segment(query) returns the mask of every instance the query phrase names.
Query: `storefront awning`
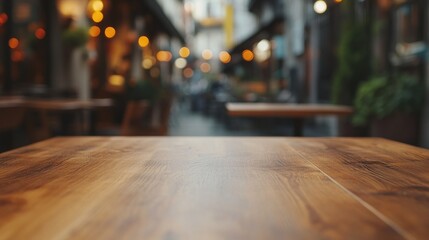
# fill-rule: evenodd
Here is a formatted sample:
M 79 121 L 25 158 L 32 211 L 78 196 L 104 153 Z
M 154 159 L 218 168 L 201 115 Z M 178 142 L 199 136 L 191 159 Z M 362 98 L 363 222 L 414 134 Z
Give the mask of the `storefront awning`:
M 251 35 L 236 45 L 236 46 L 229 50 L 230 54 L 233 56 L 233 60 L 228 64 L 224 65 L 223 72 L 227 72 L 232 69 L 231 68 L 232 66 L 241 62 L 241 56 L 240 58 L 242 51 L 243 51 L 247 49 L 252 49 L 254 44 L 265 38 L 271 38 L 275 33 L 275 26 L 279 23 L 283 22 L 284 21 L 284 17 L 282 16 L 278 16 L 266 24 L 262 26 L 256 31 Z
M 172 23 L 163 10 L 156 0 L 143 0 L 142 2 L 144 6 L 148 8 L 148 9 L 160 23 L 160 24 L 169 36 L 178 38 L 181 42 L 183 44 L 185 44 L 185 40 L 183 36 Z
M 232 54 L 236 53 L 240 53 L 244 50 L 252 47 L 253 44 L 262 39 L 268 35 L 273 35 L 274 29 L 273 29 L 277 23 L 283 22 L 284 18 L 284 17 L 280 16 L 275 18 L 268 23 L 262 26 L 255 32 L 247 38 L 242 41 L 231 49 L 230 52 Z

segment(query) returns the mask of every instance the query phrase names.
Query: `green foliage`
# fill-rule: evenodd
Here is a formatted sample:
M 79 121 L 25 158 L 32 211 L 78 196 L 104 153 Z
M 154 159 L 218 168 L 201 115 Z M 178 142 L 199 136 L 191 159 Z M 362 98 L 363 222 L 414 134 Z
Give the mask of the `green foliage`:
M 360 126 L 367 124 L 372 118 L 383 118 L 395 112 L 412 113 L 418 112 L 422 107 L 424 99 L 424 88 L 417 78 L 406 75 L 400 75 L 395 78 L 381 77 L 375 77 L 364 83 L 359 87 L 355 101 L 355 113 L 353 119 L 353 124 Z
M 334 77 L 332 93 L 332 101 L 336 104 L 341 104 L 352 105 L 356 94 L 356 91 L 360 83 L 368 79 L 371 69 L 370 40 L 367 32 L 369 28 L 367 24 L 351 21 L 344 25 L 341 36 L 338 51 L 338 67 Z
M 161 86 L 157 85 L 153 80 L 145 80 L 143 81 L 139 81 L 133 86 L 127 85 L 127 97 L 131 100 L 147 100 L 153 103 L 160 99 L 160 98 L 162 94 L 162 90 Z
M 88 34 L 88 30 L 84 28 L 69 28 L 62 33 L 62 38 L 64 43 L 67 47 L 74 48 L 80 47 L 84 46 L 87 42 L 89 37 Z

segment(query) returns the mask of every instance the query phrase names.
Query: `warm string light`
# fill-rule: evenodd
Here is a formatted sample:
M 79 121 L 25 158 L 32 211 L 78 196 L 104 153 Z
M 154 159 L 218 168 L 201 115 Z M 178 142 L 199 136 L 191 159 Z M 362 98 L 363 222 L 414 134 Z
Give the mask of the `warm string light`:
M 247 49 L 242 52 L 242 57 L 244 60 L 249 62 L 253 60 L 254 59 L 254 55 L 253 52 Z
M 34 33 L 35 37 L 40 40 L 44 39 L 46 35 L 46 31 L 42 28 L 38 28 Z
M 89 31 L 89 35 L 92 37 L 98 37 L 100 35 L 101 31 L 101 29 L 97 26 L 94 26 L 90 27 Z
M 224 51 L 221 51 L 219 54 L 219 59 L 222 63 L 226 64 L 230 62 L 231 60 L 231 56 L 228 52 Z
M 16 38 L 11 38 L 10 40 L 9 38 L 8 44 L 11 49 L 16 49 L 19 45 L 19 40 Z
M 104 7 L 104 5 L 102 1 L 100 0 L 94 0 L 89 3 L 90 4 L 93 11 L 102 11 Z
M 140 38 L 139 36 L 138 42 L 139 46 L 143 48 L 148 46 L 150 42 L 149 38 L 146 36 L 141 36 Z
M 108 38 L 112 38 L 116 35 L 116 31 L 115 28 L 111 27 L 107 27 L 104 32 L 106 37 Z
M 182 47 L 179 51 L 179 55 L 183 58 L 185 58 L 189 57 L 190 53 L 190 49 L 186 47 Z
M 97 11 L 91 14 L 93 15 L 91 16 L 92 20 L 96 23 L 100 23 L 103 20 L 104 16 L 102 12 Z
M 172 58 L 172 54 L 168 51 L 159 51 L 156 56 L 157 60 L 161 62 L 167 62 L 171 60 Z

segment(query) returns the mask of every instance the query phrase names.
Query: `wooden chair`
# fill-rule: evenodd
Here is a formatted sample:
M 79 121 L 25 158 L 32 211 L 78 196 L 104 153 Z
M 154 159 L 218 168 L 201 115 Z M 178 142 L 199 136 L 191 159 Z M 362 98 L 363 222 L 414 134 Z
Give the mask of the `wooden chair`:
M 0 123 L 0 132 L 2 132 L 14 130 L 18 129 L 23 126 L 24 118 L 26 109 L 23 107 L 1 107 L 0 110 L 0 114 L 1 118 Z
M 17 132 L 18 132 L 24 128 L 24 122 L 26 111 L 25 107 L 21 106 L 14 106 L 8 107 L 2 106 L 0 109 L 0 138 L 2 143 L 0 147 L 0 151 L 7 150 L 12 148 L 17 147 L 16 139 L 15 137 Z
M 126 136 L 163 136 L 167 135 L 168 129 L 168 125 L 171 107 L 171 99 L 165 99 L 156 104 L 149 106 L 148 101 L 132 101 L 128 102 L 125 113 L 122 125 L 121 131 L 121 135 Z

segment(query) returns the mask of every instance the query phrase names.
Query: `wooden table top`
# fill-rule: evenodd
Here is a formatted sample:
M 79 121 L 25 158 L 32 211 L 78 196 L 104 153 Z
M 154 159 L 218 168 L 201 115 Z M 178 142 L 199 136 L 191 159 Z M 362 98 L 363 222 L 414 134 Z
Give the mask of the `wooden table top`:
M 429 151 L 382 139 L 322 138 L 232 138 L 77 137 L 73 138 L 57 138 L 0 154 L 0 239 L 426 239 L 429 235 Z
M 99 107 L 108 107 L 113 105 L 112 99 L 99 99 L 87 100 L 59 99 L 57 100 L 30 100 L 26 101 L 26 106 L 33 109 L 52 110 L 70 110 L 89 109 Z
M 7 108 L 16 107 L 20 107 L 24 105 L 25 101 L 23 98 L 15 97 L 0 97 L 0 107 Z
M 228 103 L 226 106 L 229 116 L 256 117 L 310 117 L 322 115 L 349 115 L 353 113 L 353 108 L 346 106 L 333 105 L 325 104 L 297 104 L 275 103 Z
M 109 107 L 113 105 L 112 99 L 96 99 L 86 100 L 64 99 L 35 99 L 13 98 L 4 98 L 0 100 L 0 107 L 23 107 L 32 109 L 60 111 L 75 110 L 96 108 L 103 107 Z

